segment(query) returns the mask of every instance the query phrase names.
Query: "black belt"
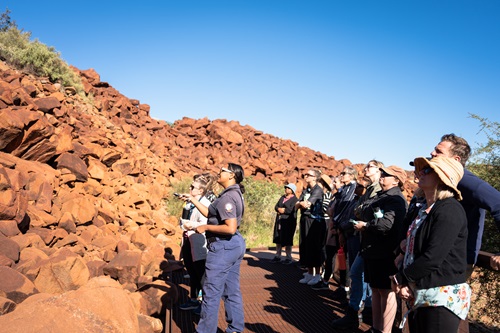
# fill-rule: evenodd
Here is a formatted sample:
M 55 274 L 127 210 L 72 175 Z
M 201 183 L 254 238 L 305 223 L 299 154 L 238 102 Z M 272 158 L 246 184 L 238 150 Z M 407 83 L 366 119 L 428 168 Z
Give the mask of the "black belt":
M 221 240 L 230 240 L 232 237 L 232 235 L 228 235 L 230 236 L 219 236 L 207 237 L 206 239 L 208 244 Z

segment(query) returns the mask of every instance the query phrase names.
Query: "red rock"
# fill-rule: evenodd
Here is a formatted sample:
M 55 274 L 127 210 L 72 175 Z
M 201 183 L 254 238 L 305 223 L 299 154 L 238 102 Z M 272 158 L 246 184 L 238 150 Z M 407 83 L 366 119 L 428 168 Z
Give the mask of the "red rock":
M 20 232 L 17 224 L 15 220 L 0 220 L 0 234 L 8 237 L 18 235 Z
M 54 294 L 62 293 L 70 290 L 74 290 L 86 284 L 90 276 L 87 266 L 81 257 L 66 248 L 62 248 L 56 252 L 47 259 L 40 263 L 40 270 L 34 281 L 35 286 L 42 292 Z
M 44 112 L 49 112 L 53 110 L 54 108 L 58 108 L 62 106 L 59 100 L 55 97 L 45 97 L 47 98 L 42 98 L 35 100 L 35 103 L 38 107 L 38 109 Z
M 70 153 L 62 153 L 56 160 L 58 169 L 65 168 L 71 171 L 75 175 L 77 180 L 84 182 L 88 179 L 88 172 L 87 167 L 85 163 L 82 159 L 75 155 Z
M 141 269 L 141 253 L 136 251 L 124 251 L 117 254 L 115 258 L 105 266 L 103 270 L 105 274 L 117 280 L 122 284 L 129 283 L 135 283 L 142 272 Z
M 106 277 L 98 277 L 91 280 L 83 287 L 78 290 L 65 293 L 61 295 L 54 296 L 46 294 L 41 294 L 33 296 L 17 306 L 16 310 L 0 317 L 0 326 L 4 333 L 44 332 L 49 326 L 52 333 L 70 333 L 89 332 L 112 333 L 118 332 L 127 333 L 139 333 L 139 326 L 136 312 L 131 299 L 127 292 L 121 288 L 119 284 Z
M 0 254 L 1 254 L 15 262 L 19 261 L 20 248 L 18 244 L 14 241 L 7 237 L 3 235 L 0 235 Z
M 38 292 L 33 283 L 24 276 L 15 270 L 11 268 L 3 266 L 0 266 L 0 276 L 2 277 L 0 280 L 0 292 L 4 294 L 5 297 L 18 304 L 24 301 L 28 297 Z M 0 327 L 6 327 L 2 326 L 0 323 Z
M 1 316 L 10 312 L 14 311 L 16 307 L 16 303 L 4 297 L 1 297 L 0 295 L 0 316 Z

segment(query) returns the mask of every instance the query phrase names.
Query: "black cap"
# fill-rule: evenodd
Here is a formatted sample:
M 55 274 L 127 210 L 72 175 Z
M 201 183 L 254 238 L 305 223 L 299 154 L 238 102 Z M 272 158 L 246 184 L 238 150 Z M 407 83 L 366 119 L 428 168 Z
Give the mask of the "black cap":
M 409 165 L 413 167 L 414 167 L 414 161 L 413 160 L 409 162 Z M 432 156 L 430 157 L 425 158 L 428 160 L 430 160 L 432 159 Z

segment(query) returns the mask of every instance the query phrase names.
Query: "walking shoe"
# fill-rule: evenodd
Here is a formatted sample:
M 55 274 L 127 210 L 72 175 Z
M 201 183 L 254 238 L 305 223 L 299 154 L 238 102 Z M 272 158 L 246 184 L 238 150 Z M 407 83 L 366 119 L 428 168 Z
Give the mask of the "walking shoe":
M 197 308 L 200 304 L 198 301 L 196 301 L 189 299 L 187 302 L 179 306 L 180 309 L 183 310 L 192 310 Z
M 300 281 L 299 279 L 299 283 L 303 284 L 307 284 L 314 276 L 311 274 L 306 272 L 304 275 L 304 276 Z
M 271 261 L 271 262 L 276 263 L 281 261 L 281 258 L 277 256 L 275 256 Z
M 345 329 L 356 329 L 360 326 L 359 325 L 358 311 L 349 306 L 344 317 L 333 321 L 331 324 L 334 328 Z
M 283 263 L 281 264 L 289 265 L 293 263 L 292 259 L 287 258 L 281 262 Z
M 329 290 L 329 284 L 325 282 L 322 280 L 319 281 L 319 282 L 312 286 L 311 285 L 311 289 L 316 290 Z
M 312 286 L 316 284 L 322 280 L 321 275 L 319 274 L 315 274 L 317 275 L 314 275 L 312 279 L 308 282 L 306 283 L 311 286 Z
M 201 312 L 201 304 L 199 304 L 196 308 L 192 310 L 192 313 L 195 315 L 200 316 Z

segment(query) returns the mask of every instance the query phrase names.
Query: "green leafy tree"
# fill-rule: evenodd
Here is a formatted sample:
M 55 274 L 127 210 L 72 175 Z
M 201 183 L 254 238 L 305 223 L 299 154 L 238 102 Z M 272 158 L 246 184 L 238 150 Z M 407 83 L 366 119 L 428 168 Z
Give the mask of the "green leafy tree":
M 478 120 L 481 126 L 480 130 L 486 134 L 487 142 L 478 146 L 475 150 L 468 168 L 482 179 L 500 191 L 500 123 L 491 121 L 472 113 L 471 118 Z M 482 249 L 489 252 L 500 252 L 500 232 L 488 212 L 485 227 Z
M 469 319 L 476 323 L 475 328 L 485 332 L 497 332 L 500 328 L 500 317 L 497 310 L 500 306 L 500 281 L 498 272 L 488 270 L 481 268 L 476 268 L 475 272 L 472 276 L 469 282 L 473 290 L 473 294 Z M 500 190 L 500 124 L 474 114 L 470 117 L 479 121 L 481 127 L 480 131 L 484 132 L 487 138 L 487 142 L 479 145 L 476 149 L 468 165 L 469 169 L 498 190 Z M 496 253 L 500 252 L 500 232 L 488 212 L 485 223 L 485 227 L 483 235 L 482 250 L 492 253 Z
M 15 22 L 11 20 L 10 14 L 10 10 L 7 8 L 5 12 L 1 14 L 0 15 L 0 31 L 6 31 L 11 28 L 16 26 Z

